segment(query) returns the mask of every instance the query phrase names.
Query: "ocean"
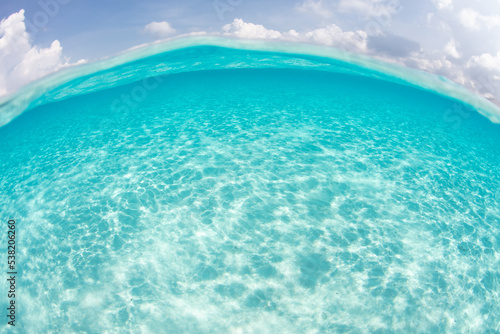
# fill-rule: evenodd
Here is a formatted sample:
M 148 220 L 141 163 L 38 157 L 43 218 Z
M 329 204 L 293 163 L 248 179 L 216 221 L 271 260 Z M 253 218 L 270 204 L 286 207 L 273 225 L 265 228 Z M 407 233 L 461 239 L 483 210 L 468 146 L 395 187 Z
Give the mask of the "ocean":
M 16 330 L 20 333 L 379 333 L 500 332 L 500 112 L 491 103 L 442 78 L 331 49 L 315 46 L 196 37 L 142 47 L 103 61 L 71 68 L 29 85 L 0 104 L 0 216 L 4 223 L 0 241 L 7 246 L 7 220 L 16 220 Z M 7 295 L 8 282 L 2 278 L 2 295 Z M 2 333 L 12 330 L 3 316 Z M 5 311 L 9 301 L 3 297 L 0 306 Z M 7 273 L 7 252 L 3 267 Z

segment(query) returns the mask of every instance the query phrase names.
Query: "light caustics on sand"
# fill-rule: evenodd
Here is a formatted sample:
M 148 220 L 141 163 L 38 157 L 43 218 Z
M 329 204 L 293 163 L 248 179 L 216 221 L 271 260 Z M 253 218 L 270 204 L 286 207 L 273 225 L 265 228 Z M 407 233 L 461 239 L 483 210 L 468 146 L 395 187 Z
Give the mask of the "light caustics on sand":
M 326 48 L 307 45 L 197 37 L 147 46 L 101 62 L 76 67 L 38 81 L 5 100 L 0 108 L 0 217 L 16 217 L 20 236 L 19 332 L 255 333 L 384 332 L 494 332 L 500 330 L 500 224 L 500 129 L 498 107 L 454 84 L 437 77 Z

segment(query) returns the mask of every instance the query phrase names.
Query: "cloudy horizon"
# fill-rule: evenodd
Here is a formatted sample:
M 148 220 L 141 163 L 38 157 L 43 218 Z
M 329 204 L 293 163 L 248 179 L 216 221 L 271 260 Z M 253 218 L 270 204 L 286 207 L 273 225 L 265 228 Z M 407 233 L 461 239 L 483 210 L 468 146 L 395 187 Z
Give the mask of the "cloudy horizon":
M 433 0 L 418 2 L 411 0 L 304 0 L 288 3 L 281 1 L 265 2 L 261 1 L 227 0 L 203 1 L 198 0 L 161 3 L 157 0 L 149 0 L 139 5 L 121 5 L 113 1 L 105 6 L 95 1 L 84 3 L 68 0 L 41 0 L 34 4 L 24 1 L 0 4 L 0 63 L 0 95 L 11 93 L 23 85 L 63 67 L 108 56 L 138 45 L 180 35 L 205 33 L 244 38 L 284 40 L 325 45 L 373 57 L 446 77 L 500 105 L 500 38 L 500 0 L 488 1 Z

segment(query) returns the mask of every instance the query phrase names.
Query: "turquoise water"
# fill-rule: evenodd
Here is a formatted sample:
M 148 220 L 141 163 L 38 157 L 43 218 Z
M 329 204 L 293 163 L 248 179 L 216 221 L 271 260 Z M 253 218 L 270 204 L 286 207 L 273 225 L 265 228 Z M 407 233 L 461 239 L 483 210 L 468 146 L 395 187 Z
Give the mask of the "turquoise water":
M 16 118 L 6 117 L 0 131 L 0 212 L 2 219 L 16 218 L 19 236 L 18 331 L 24 333 L 316 333 L 499 332 L 500 324 L 500 128 L 468 105 L 381 72 L 336 60 L 309 55 L 235 49 L 200 45 L 148 56 L 59 82 L 29 101 L 30 107 Z M 2 322 L 2 333 L 11 330 Z

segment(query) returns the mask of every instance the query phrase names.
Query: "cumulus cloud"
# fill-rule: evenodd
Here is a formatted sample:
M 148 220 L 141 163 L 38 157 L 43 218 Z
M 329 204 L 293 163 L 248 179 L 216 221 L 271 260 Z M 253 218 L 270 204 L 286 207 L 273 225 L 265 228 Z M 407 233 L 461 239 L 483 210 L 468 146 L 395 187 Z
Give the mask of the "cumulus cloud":
M 272 39 L 279 38 L 283 35 L 278 31 L 266 29 L 263 25 L 261 25 L 245 22 L 241 19 L 236 18 L 232 23 L 223 26 L 224 35 L 231 35 L 242 38 L 261 39 Z
M 465 8 L 458 13 L 458 19 L 461 24 L 467 28 L 474 30 L 478 30 L 485 26 L 489 29 L 494 28 L 492 27 L 500 26 L 500 16 L 496 15 L 483 15 L 474 10 L 470 8 Z
M 407 58 L 399 59 L 407 66 L 417 68 L 435 74 L 444 76 L 453 81 L 482 95 L 493 102 L 499 105 L 500 97 L 500 52 L 494 54 L 486 53 L 479 55 L 470 57 L 468 61 L 458 61 L 457 55 L 463 57 L 457 50 L 451 47 L 454 41 L 452 40 L 446 46 L 443 51 L 436 51 L 429 53 L 421 52 L 417 53 L 413 53 Z
M 53 41 L 49 47 L 43 48 L 31 44 L 30 37 L 26 30 L 25 22 L 24 9 L 11 15 L 0 22 L 0 65 L 0 95 L 4 95 L 12 92 L 21 86 L 25 84 L 63 67 L 69 65 L 67 59 L 63 59 L 62 54 L 62 48 L 58 40 Z
M 500 51 L 495 55 L 493 55 L 489 53 L 485 53 L 478 56 L 473 56 L 469 61 L 469 66 L 480 66 L 491 71 L 500 72 Z
M 457 49 L 457 44 L 455 40 L 453 39 L 451 39 L 447 44 L 444 49 L 445 54 L 453 58 L 459 59 L 461 56 Z
M 241 19 L 235 19 L 232 23 L 223 26 L 224 35 L 229 35 L 243 38 L 266 39 L 277 39 L 310 42 L 332 46 L 349 51 L 360 52 L 366 52 L 367 48 L 367 34 L 363 31 L 344 31 L 336 25 L 332 24 L 325 27 L 312 30 L 304 33 L 300 33 L 295 30 L 291 30 L 286 32 L 282 32 L 268 29 L 261 25 L 245 22 Z
M 332 46 L 350 51 L 361 52 L 367 52 L 367 33 L 361 30 L 357 31 L 348 31 L 344 32 L 341 28 L 334 24 L 332 24 L 326 27 L 313 30 L 304 34 L 306 40 L 313 41 L 317 43 Z
M 413 67 L 433 73 L 442 75 L 447 73 L 453 66 L 451 62 L 443 57 L 436 59 L 429 59 L 429 57 L 421 54 L 414 54 L 407 58 L 404 63 L 409 66 Z
M 497 104 L 500 99 L 500 51 L 494 55 L 490 53 L 485 53 L 476 56 L 472 56 L 467 62 L 465 71 L 472 80 L 470 80 L 470 84 L 471 88 L 488 98 L 494 100 Z
M 165 21 L 160 21 L 162 22 L 152 22 L 146 25 L 144 29 L 147 32 L 158 37 L 166 37 L 166 36 L 174 34 L 176 31 L 169 23 Z

